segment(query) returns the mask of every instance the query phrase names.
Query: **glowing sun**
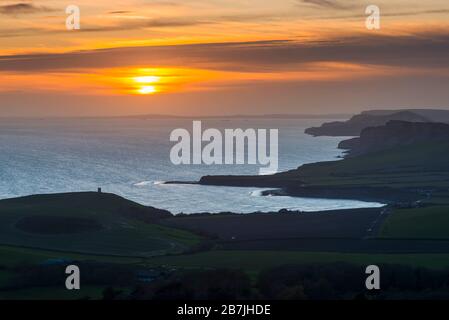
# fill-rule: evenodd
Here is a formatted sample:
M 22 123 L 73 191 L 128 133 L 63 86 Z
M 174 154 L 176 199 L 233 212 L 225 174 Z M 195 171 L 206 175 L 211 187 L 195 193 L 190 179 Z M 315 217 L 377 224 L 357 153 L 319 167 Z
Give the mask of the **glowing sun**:
M 132 80 L 140 85 L 137 91 L 140 94 L 145 94 L 143 95 L 149 94 L 153 94 L 157 92 L 158 92 L 157 87 L 153 84 L 160 82 L 160 77 L 156 76 L 138 76 L 140 77 L 136 77 Z
M 152 94 L 157 92 L 157 90 L 155 86 L 143 86 L 137 91 L 141 94 Z

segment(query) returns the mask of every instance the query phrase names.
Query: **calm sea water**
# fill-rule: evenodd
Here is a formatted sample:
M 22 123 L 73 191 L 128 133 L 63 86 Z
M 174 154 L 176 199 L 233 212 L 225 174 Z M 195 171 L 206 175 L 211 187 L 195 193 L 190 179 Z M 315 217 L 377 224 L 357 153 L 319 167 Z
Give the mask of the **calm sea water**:
M 192 120 L 167 120 L 143 119 L 116 118 L 112 119 L 13 119 L 0 119 L 0 199 L 35 194 L 96 190 L 99 186 L 106 192 L 112 192 L 143 204 L 169 210 L 174 213 L 214 212 L 229 211 L 237 212 L 270 211 L 284 208 L 311 211 L 346 208 L 379 206 L 379 204 L 356 201 L 283 197 L 266 197 L 258 196 L 261 189 L 184 185 L 164 185 L 159 182 L 170 180 L 198 180 L 202 175 L 215 174 L 258 174 L 259 167 L 255 165 L 233 165 L 211 166 L 201 165 L 175 166 L 170 162 L 169 151 L 173 144 L 169 140 L 170 132 L 176 128 L 187 128 L 191 132 Z M 303 134 L 305 127 L 320 124 L 324 120 L 254 120 L 240 120 L 208 119 L 203 121 L 203 127 L 223 128 L 279 128 L 279 170 L 285 170 L 295 168 L 302 164 L 327 160 L 335 160 L 341 153 L 336 147 L 341 138 L 326 137 L 314 138 Z

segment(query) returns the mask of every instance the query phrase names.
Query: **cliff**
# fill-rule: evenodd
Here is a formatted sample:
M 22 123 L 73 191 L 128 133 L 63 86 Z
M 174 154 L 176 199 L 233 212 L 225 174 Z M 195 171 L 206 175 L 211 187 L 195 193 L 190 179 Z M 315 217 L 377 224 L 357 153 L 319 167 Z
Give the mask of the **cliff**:
M 342 149 L 348 150 L 347 156 L 351 157 L 365 154 L 419 143 L 423 143 L 443 141 L 449 141 L 449 125 L 444 123 L 431 123 L 417 122 L 395 121 L 389 121 L 386 125 L 374 127 L 370 127 L 362 130 L 359 138 L 354 138 L 342 141 L 338 147 Z
M 305 130 L 305 133 L 315 136 L 359 136 L 362 131 L 366 128 L 385 125 L 389 121 L 395 120 L 413 122 L 434 122 L 433 117 L 427 117 L 423 115 L 418 111 L 403 110 L 398 112 L 392 111 L 367 111 L 357 115 L 346 121 L 338 121 L 325 123 L 318 127 L 312 127 Z M 440 113 L 446 113 L 449 118 L 449 111 L 443 111 Z M 423 113 L 425 114 L 434 115 L 434 113 Z

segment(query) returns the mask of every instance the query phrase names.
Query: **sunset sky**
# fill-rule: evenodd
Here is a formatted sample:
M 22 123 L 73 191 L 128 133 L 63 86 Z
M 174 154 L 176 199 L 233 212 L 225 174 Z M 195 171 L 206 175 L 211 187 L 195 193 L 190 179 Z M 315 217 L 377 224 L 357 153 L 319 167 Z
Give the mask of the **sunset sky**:
M 126 115 L 133 114 L 210 115 L 285 113 L 348 113 L 375 108 L 449 108 L 449 0 L 443 0 L 202 0 L 161 0 L 97 1 L 77 0 L 68 2 L 59 0 L 0 0 L 0 116 Z M 381 30 L 368 30 L 365 26 L 365 8 L 373 3 L 381 9 Z M 79 6 L 81 13 L 81 30 L 67 30 L 65 7 L 71 4 Z

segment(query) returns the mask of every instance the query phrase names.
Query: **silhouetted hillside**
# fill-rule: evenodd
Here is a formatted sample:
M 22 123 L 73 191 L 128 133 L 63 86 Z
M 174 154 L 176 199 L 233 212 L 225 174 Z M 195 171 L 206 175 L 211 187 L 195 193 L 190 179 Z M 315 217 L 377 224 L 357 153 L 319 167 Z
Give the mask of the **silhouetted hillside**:
M 361 133 L 360 137 L 342 141 L 339 145 L 339 148 L 348 150 L 347 156 L 353 156 L 390 149 L 396 147 L 410 145 L 417 143 L 443 141 L 449 141 L 449 125 L 442 123 L 404 122 L 406 121 L 389 121 L 386 125 L 382 126 L 365 128 Z
M 385 125 L 389 121 L 396 120 L 400 121 L 417 122 L 445 122 L 437 119 L 446 119 L 449 123 L 449 111 L 443 110 L 423 110 L 379 111 L 373 110 L 375 111 L 367 111 L 357 115 L 346 121 L 338 121 L 325 123 L 318 127 L 312 127 L 305 130 L 305 133 L 315 136 L 358 136 L 365 128 Z

